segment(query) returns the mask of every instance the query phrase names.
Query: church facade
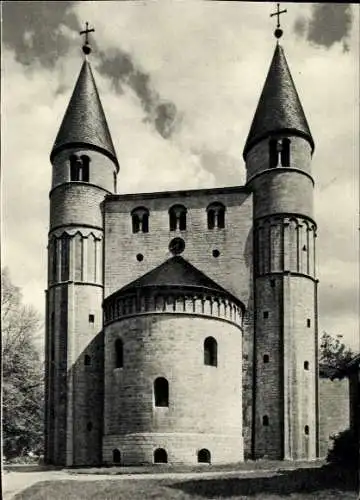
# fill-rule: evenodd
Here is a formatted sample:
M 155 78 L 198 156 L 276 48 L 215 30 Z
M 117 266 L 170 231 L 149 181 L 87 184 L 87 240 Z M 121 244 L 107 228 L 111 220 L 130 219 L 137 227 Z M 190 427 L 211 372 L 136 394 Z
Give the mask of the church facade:
M 45 458 L 48 463 L 63 465 L 180 463 L 237 463 L 248 457 L 257 458 L 314 460 L 319 454 L 317 286 L 315 263 L 316 224 L 313 212 L 313 180 L 311 164 L 314 142 L 281 45 L 277 44 L 243 152 L 247 177 L 245 186 L 135 194 L 116 194 L 119 165 L 89 61 L 86 56 L 51 153 L 52 173 L 48 254 L 48 286 L 46 294 L 46 381 Z

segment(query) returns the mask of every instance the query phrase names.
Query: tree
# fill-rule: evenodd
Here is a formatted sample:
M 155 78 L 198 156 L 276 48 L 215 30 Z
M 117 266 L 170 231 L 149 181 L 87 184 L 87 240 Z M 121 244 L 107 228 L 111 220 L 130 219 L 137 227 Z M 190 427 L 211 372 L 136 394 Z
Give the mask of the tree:
M 320 343 L 319 363 L 325 365 L 332 369 L 337 369 L 343 367 L 346 363 L 352 359 L 353 355 L 352 351 L 340 340 L 341 336 L 334 337 L 327 333 L 323 332 Z
M 38 350 L 35 344 L 35 335 L 39 330 L 41 323 L 39 313 L 31 306 L 23 305 L 20 289 L 12 284 L 8 269 L 4 268 L 1 272 L 2 291 L 1 296 L 2 344 L 3 407 L 3 451 L 6 458 L 22 455 L 29 451 L 41 450 L 43 441 L 43 416 L 44 396 L 43 369 Z

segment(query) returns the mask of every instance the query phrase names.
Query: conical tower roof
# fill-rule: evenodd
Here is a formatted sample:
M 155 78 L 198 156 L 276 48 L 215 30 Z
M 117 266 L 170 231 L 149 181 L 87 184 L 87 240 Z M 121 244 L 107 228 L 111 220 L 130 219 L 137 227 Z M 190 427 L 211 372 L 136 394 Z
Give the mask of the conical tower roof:
M 259 141 L 274 133 L 281 132 L 288 132 L 295 135 L 301 136 L 308 140 L 313 151 L 314 149 L 314 142 L 298 95 L 286 60 L 283 48 L 277 43 L 268 73 L 246 142 L 243 154 L 245 158 L 249 150 Z
M 50 157 L 52 159 L 56 153 L 68 147 L 78 147 L 89 146 L 96 150 L 98 150 L 113 160 L 119 169 L 118 162 L 113 144 L 103 109 L 89 62 L 85 58 L 71 98 L 55 141 Z

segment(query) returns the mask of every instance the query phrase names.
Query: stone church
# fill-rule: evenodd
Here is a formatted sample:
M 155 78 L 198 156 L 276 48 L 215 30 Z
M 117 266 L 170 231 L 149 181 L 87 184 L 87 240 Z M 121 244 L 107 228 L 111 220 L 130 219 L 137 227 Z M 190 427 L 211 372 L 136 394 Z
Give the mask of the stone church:
M 314 142 L 281 45 L 278 40 L 243 150 L 246 184 L 241 186 L 117 195 L 117 182 L 121 182 L 119 163 L 88 57 L 91 48 L 85 43 L 82 67 L 50 155 L 52 167 L 48 253 L 48 287 L 46 293 L 46 462 L 64 465 L 173 463 L 182 464 L 241 462 L 246 458 L 295 459 L 311 460 L 319 456 L 318 352 L 317 281 L 315 263 L 316 224 L 313 212 L 314 180 L 311 167 Z

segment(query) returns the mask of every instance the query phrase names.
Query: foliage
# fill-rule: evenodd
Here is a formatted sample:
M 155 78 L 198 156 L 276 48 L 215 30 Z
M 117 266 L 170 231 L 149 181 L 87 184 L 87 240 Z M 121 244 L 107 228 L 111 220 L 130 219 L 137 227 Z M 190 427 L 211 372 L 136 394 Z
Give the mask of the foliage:
M 42 447 L 43 433 L 43 405 L 44 401 L 43 378 L 43 368 L 35 342 L 35 335 L 40 329 L 40 316 L 32 306 L 23 305 L 20 289 L 12 284 L 8 270 L 4 268 L 1 272 L 2 291 L 1 295 L 2 351 L 3 401 L 3 452 L 6 458 L 22 455 L 30 451 L 40 451 Z
M 330 439 L 334 442 L 328 453 L 327 457 L 327 461 L 331 463 L 340 465 L 345 467 L 349 469 L 357 469 L 359 460 L 358 442 L 358 438 L 355 434 L 355 431 L 352 429 L 348 429 L 334 436 L 330 436 Z
M 319 360 L 320 364 L 326 365 L 330 368 L 337 369 L 343 367 L 346 363 L 352 359 L 353 355 L 352 351 L 348 348 L 347 348 L 345 344 L 341 342 L 339 337 L 336 338 L 325 332 L 322 335 L 320 343 L 320 353 Z

